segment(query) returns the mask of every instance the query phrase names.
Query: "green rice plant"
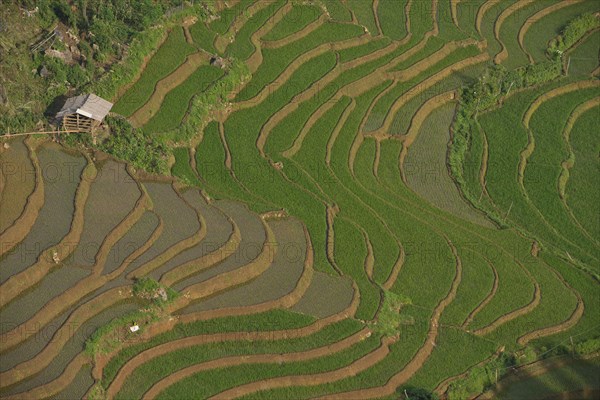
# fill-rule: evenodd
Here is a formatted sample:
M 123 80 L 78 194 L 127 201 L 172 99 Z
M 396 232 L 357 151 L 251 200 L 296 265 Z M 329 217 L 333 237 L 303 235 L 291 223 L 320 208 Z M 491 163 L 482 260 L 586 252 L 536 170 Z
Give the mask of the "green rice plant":
M 389 45 L 392 41 L 387 37 L 378 37 L 364 44 L 357 46 L 341 50 L 338 52 L 340 59 L 341 63 L 347 62 L 361 57 L 369 54 L 385 47 Z
M 298 3 L 294 3 L 291 11 L 285 14 L 280 21 L 276 21 L 275 24 L 267 34 L 262 37 L 263 41 L 274 41 L 282 39 L 301 30 L 309 24 L 318 19 L 322 12 L 321 8 L 315 5 Z
M 359 0 L 347 0 L 347 5 L 349 9 L 353 11 L 360 24 L 366 27 L 370 33 L 370 34 L 374 36 L 378 34 L 378 30 L 373 12 L 372 3 Z
M 418 42 L 423 38 L 426 32 L 432 31 L 434 27 L 433 12 L 433 2 L 427 1 L 415 2 L 413 1 L 409 15 L 411 26 L 412 39 Z
M 548 46 L 551 40 L 559 35 L 568 22 L 580 15 L 589 12 L 597 12 L 600 8 L 595 2 L 583 1 L 585 2 L 576 3 L 562 9 L 558 12 L 552 13 L 535 22 L 528 31 L 524 39 L 524 45 L 526 49 L 533 58 L 536 63 L 547 59 L 547 52 Z
M 523 180 L 527 194 L 532 203 L 543 216 L 548 223 L 560 230 L 561 234 L 567 237 L 590 255 L 597 254 L 597 241 L 583 234 L 578 225 L 573 222 L 563 205 L 558 192 L 557 184 L 560 173 L 562 161 L 568 158 L 568 154 L 562 133 L 569 115 L 575 109 L 577 105 L 587 100 L 600 95 L 600 90 L 595 88 L 573 92 L 552 98 L 542 104 L 533 115 L 530 122 L 531 131 L 535 140 L 535 148 L 528 160 Z M 595 207 L 589 203 L 588 207 L 592 209 L 591 214 Z
M 599 66 L 598 59 L 594 55 L 600 53 L 600 31 L 595 31 L 584 40 L 584 42 L 575 47 L 568 55 L 569 65 L 568 74 L 572 76 L 588 76 Z
M 508 58 L 502 62 L 502 65 L 509 69 L 525 66 L 529 63 L 529 59 L 520 47 L 518 40 L 519 31 L 526 20 L 541 10 L 552 5 L 553 1 L 533 2 L 516 11 L 504 20 L 499 35 L 500 40 L 505 46 L 508 53 Z
M 598 326 L 600 326 L 600 317 L 597 313 L 591 312 L 584 312 L 583 316 L 572 329 L 535 340 L 534 343 L 544 352 L 549 352 L 554 349 L 561 348 L 568 352 L 572 352 L 572 344 L 582 343 L 588 340 L 594 339 L 598 337 Z M 597 281 L 585 272 L 573 267 L 567 260 L 564 260 L 548 252 L 543 252 L 541 255 L 542 260 L 556 270 L 581 296 L 587 310 L 593 310 L 600 305 L 600 299 L 597 295 Z
M 141 398 L 144 392 L 148 390 L 152 384 L 168 376 L 173 372 L 206 361 L 227 357 L 260 354 L 281 354 L 306 351 L 340 341 L 360 330 L 361 324 L 357 321 L 348 319 L 322 329 L 308 336 L 283 340 L 239 341 L 205 344 L 201 344 L 174 351 L 150 360 L 137 369 L 127 379 L 119 395 L 129 398 Z
M 316 199 L 310 194 L 292 185 L 265 160 L 258 156 L 255 150 L 256 135 L 260 128 L 275 111 L 287 104 L 294 95 L 308 86 L 329 71 L 335 64 L 335 57 L 331 54 L 324 54 L 311 61 L 310 65 L 304 65 L 278 90 L 271 95 L 268 100 L 253 108 L 237 112 L 231 115 L 225 125 L 225 132 L 230 142 L 232 156 L 233 168 L 240 181 L 250 183 L 253 191 L 269 198 L 280 207 L 284 207 L 291 213 L 300 217 L 307 224 L 312 240 L 324 240 L 325 207 L 323 203 Z M 326 271 L 330 268 L 326 259 L 323 248 L 316 247 L 315 256 L 315 268 Z M 284 191 L 272 190 L 277 186 L 290 188 Z
M 216 33 L 210 30 L 204 22 L 199 21 L 189 27 L 189 31 L 191 35 L 195 45 L 204 50 L 211 53 L 215 54 L 217 52 L 214 46 L 214 42 L 216 37 Z
M 497 329 L 485 336 L 494 342 L 506 344 L 506 348 L 510 350 L 516 350 L 520 347 L 514 339 L 534 330 L 556 325 L 561 323 L 569 318 L 575 309 L 577 300 L 575 295 L 569 290 L 553 272 L 552 268 L 542 263 L 536 262 L 525 266 L 539 285 L 542 295 L 539 304 L 530 312 L 524 315 L 500 325 Z M 473 328 L 477 327 L 477 321 L 474 321 Z
M 496 351 L 496 344 L 453 327 L 442 327 L 436 342 L 436 346 L 432 354 L 419 371 L 409 380 L 408 384 L 432 390 L 447 377 L 461 374 L 472 366 L 491 356 Z M 458 350 L 462 356 L 458 357 L 453 356 Z
M 226 198 L 235 199 L 253 204 L 256 207 L 263 207 L 269 209 L 237 183 L 231 174 L 225 167 L 226 153 L 220 138 L 218 123 L 214 122 L 210 122 L 204 130 L 203 140 L 198 146 L 196 150 L 196 159 L 197 171 L 201 180 L 210 194 L 218 198 Z
M 227 56 L 233 57 L 239 60 L 246 60 L 254 53 L 255 48 L 251 41 L 252 34 L 262 27 L 274 13 L 285 4 L 285 0 L 279 0 L 270 3 L 250 17 L 237 33 L 235 40 L 230 44 L 228 46 L 225 52 Z
M 440 323 L 455 326 L 461 326 L 467 318 L 492 292 L 495 279 L 495 274 L 491 267 L 495 268 L 494 264 L 485 259 L 483 255 L 476 252 L 468 248 L 458 250 L 462 263 L 462 279 L 461 284 L 458 288 L 456 298 L 445 310 L 441 318 Z
M 316 319 L 305 315 L 283 310 L 272 310 L 264 313 L 241 316 L 232 316 L 176 325 L 173 329 L 154 337 L 148 341 L 133 344 L 122 349 L 108 362 L 103 370 L 102 384 L 104 388 L 108 387 L 122 366 L 129 360 L 143 351 L 159 345 L 165 343 L 184 338 L 206 334 L 210 334 L 230 332 L 237 332 L 268 331 L 299 328 L 307 326 Z
M 245 12 L 246 9 L 253 4 L 257 0 L 241 0 L 230 8 L 226 8 L 219 13 L 219 18 L 213 21 L 209 25 L 210 29 L 218 34 L 223 35 L 227 32 L 231 25 L 238 16 Z
M 450 102 L 432 111 L 432 112 L 424 121 L 414 142 L 410 147 L 404 162 L 406 180 L 409 187 L 422 197 L 436 206 L 461 218 L 490 228 L 491 224 L 480 213 L 472 208 L 461 196 L 457 186 L 448 173 L 446 162 L 447 145 L 450 140 L 450 127 L 455 113 L 456 103 Z
M 348 8 L 339 0 L 322 0 L 327 10 L 331 16 L 333 20 L 345 22 L 349 22 L 353 20 L 350 12 Z
M 457 3 L 457 19 L 461 30 L 471 37 L 478 38 L 479 34 L 476 29 L 476 20 L 477 12 L 480 6 L 488 0 L 467 0 L 465 1 L 461 1 Z
M 373 72 L 384 63 L 393 58 L 396 52 L 394 52 L 378 59 L 371 61 L 360 66 L 343 72 L 332 82 L 326 86 L 317 88 L 312 98 L 300 104 L 298 108 L 286 116 L 272 131 L 265 148 L 268 153 L 277 158 L 279 153 L 291 147 L 303 128 L 305 121 L 322 106 L 327 104 L 337 92 L 341 88 Z M 326 144 L 319 150 L 325 150 Z
M 597 155 L 599 150 L 598 143 L 594 134 L 597 122 L 598 108 L 593 108 L 581 116 L 575 123 L 570 136 L 570 140 L 575 157 L 575 162 L 570 172 L 570 176 L 566 188 L 566 202 L 577 220 L 589 234 L 596 238 L 600 237 L 600 225 L 596 219 L 597 209 L 593 206 L 600 203 L 600 195 L 595 188 L 595 184 L 600 178 Z
M 526 275 L 515 263 L 512 258 L 519 242 L 514 243 L 516 238 L 504 234 L 500 237 L 490 238 L 491 243 L 509 243 L 510 254 L 500 249 L 490 249 L 490 243 L 479 243 L 468 230 L 462 232 L 456 228 L 465 226 L 463 221 L 460 225 L 451 224 L 445 227 L 445 232 L 452 232 L 453 239 L 463 260 L 463 265 L 471 260 L 464 252 L 483 251 L 496 267 L 500 276 L 498 290 L 492 301 L 479 315 L 486 316 L 490 322 L 504 313 L 527 304 L 531 299 L 533 288 Z M 405 225 L 402 230 L 407 232 L 408 239 L 400 238 L 407 254 L 406 264 L 417 271 L 425 265 L 429 268 L 433 265 L 439 266 L 433 276 L 451 280 L 449 265 L 455 263 L 450 254 L 440 253 L 439 249 L 447 248 L 446 243 L 431 239 L 436 237 L 433 232 L 428 232 L 421 219 L 414 222 L 410 218 L 415 218 L 409 214 L 401 218 Z M 398 184 L 400 177 L 396 161 L 400 151 L 400 144 L 395 141 L 386 141 L 382 143 L 379 176 L 379 181 L 394 190 L 388 191 L 378 191 L 382 197 L 387 197 L 395 204 L 400 200 L 405 203 L 407 194 L 415 194 L 406 191 L 406 187 Z M 407 295 L 415 301 L 423 302 L 432 306 L 439 293 L 411 288 L 406 282 L 415 282 L 410 274 L 404 277 L 402 273 L 406 266 L 402 268 L 393 291 Z M 362 174 L 363 169 L 359 169 L 356 175 L 364 181 L 366 187 L 378 187 L 377 183 L 364 178 L 373 174 Z M 436 210 L 434 219 L 430 223 L 430 227 L 443 227 L 442 212 Z M 424 203 L 417 198 L 417 203 L 407 203 L 398 210 L 406 210 Z M 427 213 L 420 212 L 418 217 L 427 219 Z M 482 232 L 482 228 L 477 228 L 476 232 Z M 524 248 L 523 253 L 527 254 L 528 249 Z M 441 287 L 441 281 L 435 287 Z M 422 287 L 428 287 L 423 282 Z
M 189 396 L 196 398 L 209 397 L 229 388 L 248 383 L 280 376 L 302 375 L 315 374 L 340 369 L 375 350 L 380 344 L 379 337 L 372 336 L 350 348 L 331 355 L 307 361 L 278 364 L 270 364 L 246 365 L 202 372 L 185 379 L 170 387 L 159 395 L 157 399 L 179 398 Z M 198 384 L 207 381 L 215 382 L 211 386 Z M 219 379 L 222 373 L 228 376 L 227 380 Z
M 487 10 L 481 22 L 481 34 L 483 39 L 487 41 L 487 46 L 486 50 L 492 55 L 497 54 L 501 49 L 501 45 L 494 35 L 495 23 L 502 12 L 510 6 L 514 2 L 510 1 L 500 1 Z
M 411 66 L 435 53 L 437 51 L 441 49 L 446 42 L 444 40 L 437 37 L 433 37 L 428 39 L 426 44 L 424 48 L 420 51 L 412 56 L 394 66 L 392 71 L 396 71 L 409 70 Z
M 172 175 L 177 177 L 187 184 L 190 185 L 199 186 L 200 182 L 191 167 L 190 160 L 190 153 L 188 148 L 184 147 L 183 147 L 173 149 L 173 154 L 175 158 L 175 162 L 172 167 L 171 170 Z
M 449 41 L 462 40 L 471 36 L 470 34 L 465 32 L 461 27 L 457 27 L 453 20 L 451 6 L 451 0 L 438 1 L 437 12 L 437 20 L 439 32 L 438 38 L 439 37 Z M 458 8 L 457 10 L 457 20 L 458 18 Z
M 527 133 L 520 122 L 520 117 L 529 104 L 543 92 L 557 86 L 557 83 L 536 90 L 516 94 L 507 101 L 502 108 L 485 114 L 480 117 L 481 126 L 488 134 L 488 140 L 490 149 L 489 164 L 494 168 L 488 168 L 487 180 L 487 190 L 499 215 L 504 220 L 510 220 L 549 243 L 569 252 L 573 257 L 583 260 L 588 258 L 582 250 L 567 238 L 556 233 L 552 230 L 550 225 L 533 209 L 531 203 L 524 198 L 518 182 L 518 175 L 519 153 L 527 146 Z M 494 132 L 493 136 L 488 132 Z
M 364 238 L 360 231 L 351 223 L 343 218 L 339 217 L 335 219 L 333 228 L 335 233 L 334 258 L 337 264 L 344 273 L 352 277 L 357 284 L 359 289 L 361 301 L 356 316 L 358 319 L 370 320 L 375 316 L 381 300 L 381 295 L 378 288 L 370 283 L 365 271 L 364 265 L 364 261 L 367 255 L 367 251 Z
M 278 49 L 263 49 L 263 62 L 261 66 L 253 76 L 251 82 L 243 88 L 236 98 L 237 101 L 242 101 L 250 99 L 256 95 L 268 84 L 276 80 L 279 75 L 298 57 L 304 53 L 324 43 L 332 41 L 339 41 L 359 36 L 363 31 L 355 25 L 330 22 L 324 24 L 316 30 L 300 40 Z
M 206 91 L 214 82 L 221 78 L 224 74 L 222 69 L 207 65 L 198 67 L 191 76 L 178 86 L 169 91 L 165 97 L 158 112 L 143 126 L 142 130 L 147 134 L 152 134 L 162 132 L 167 132 L 177 128 L 182 122 L 190 106 L 190 102 L 194 96 Z
M 140 77 L 115 104 L 112 111 L 126 116 L 130 116 L 139 108 L 149 100 L 154 90 L 156 85 L 159 80 L 167 76 L 185 61 L 186 57 L 194 51 L 194 47 L 186 42 L 182 27 L 172 29 L 167 39 L 150 60 Z
M 479 54 L 479 50 L 474 46 L 468 46 L 470 47 L 460 48 L 450 54 L 450 55 L 421 73 L 409 81 L 397 83 L 393 88 L 380 98 L 373 108 L 365 125 L 365 132 L 373 131 L 381 127 L 391 107 L 396 100 L 412 88 L 418 88 L 418 83 L 449 66 L 469 57 L 473 57 Z
M 368 369 L 357 374 L 332 383 L 312 386 L 283 388 L 263 391 L 252 395 L 243 397 L 244 400 L 251 398 L 256 399 L 288 398 L 301 399 L 313 398 L 329 394 L 385 385 L 392 375 L 403 369 L 406 364 L 410 361 L 418 349 L 423 345 L 429 326 L 429 311 L 409 305 L 407 305 L 404 312 L 413 321 L 401 326 L 400 339 L 390 346 L 390 354 L 380 362 Z
M 399 40 L 403 38 L 407 35 L 406 26 L 406 20 L 405 9 L 407 0 L 393 0 L 385 1 L 379 1 L 379 6 L 377 11 L 383 34 L 394 40 Z M 420 6 L 420 3 L 416 3 L 412 6 Z

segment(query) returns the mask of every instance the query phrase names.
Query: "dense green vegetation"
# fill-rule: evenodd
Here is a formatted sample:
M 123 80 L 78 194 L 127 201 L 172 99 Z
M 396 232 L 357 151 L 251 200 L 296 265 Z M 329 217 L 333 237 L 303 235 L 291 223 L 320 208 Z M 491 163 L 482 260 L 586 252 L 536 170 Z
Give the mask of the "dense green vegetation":
M 0 100 L 10 113 L 0 119 L 3 129 L 44 129 L 48 122 L 36 122 L 57 95 L 92 91 L 116 102 L 112 112 L 92 134 L 54 135 L 60 146 L 40 139 L 1 139 L 0 202 L 17 221 L 0 234 L 1 293 L 0 318 L 6 322 L 0 331 L 0 397 L 61 398 L 78 388 L 92 399 L 239 397 L 245 399 L 299 398 L 370 398 L 467 399 L 490 390 L 491 396 L 530 392 L 514 370 L 542 367 L 547 361 L 578 359 L 576 368 L 566 371 L 573 380 L 546 385 L 547 395 L 593 387 L 587 377 L 596 368 L 600 339 L 599 291 L 598 152 L 596 129 L 600 89 L 597 59 L 583 59 L 595 50 L 600 19 L 591 0 L 563 7 L 556 1 L 530 3 L 471 1 L 360 1 L 356 0 L 195 2 L 120 1 L 63 3 L 47 0 L 31 16 L 15 7 L 11 24 L 20 47 L 14 46 L 8 79 L 25 76 L 15 65 L 35 66 L 31 95 L 48 90 L 30 106 L 2 78 Z M 48 175 L 56 161 L 77 159 L 85 170 L 65 183 Z M 46 49 L 30 51 L 29 44 L 42 40 L 56 21 L 74 43 L 58 38 Z M 20 158 L 29 169 L 28 184 L 19 186 L 11 167 Z M 51 55 L 74 46 L 85 56 L 72 63 Z M 112 164 L 123 168 L 114 185 L 100 185 Z M 92 237 L 95 242 L 87 270 L 77 262 Z M 119 219 L 109 223 L 123 197 L 132 203 Z M 526 21 L 545 10 L 551 11 L 530 25 L 527 35 L 519 36 Z M 13 26 L 37 27 L 30 36 Z M 130 164 L 110 162 L 101 151 Z M 33 326 L 49 331 L 37 338 Z M 30 11 L 33 1 L 18 3 Z

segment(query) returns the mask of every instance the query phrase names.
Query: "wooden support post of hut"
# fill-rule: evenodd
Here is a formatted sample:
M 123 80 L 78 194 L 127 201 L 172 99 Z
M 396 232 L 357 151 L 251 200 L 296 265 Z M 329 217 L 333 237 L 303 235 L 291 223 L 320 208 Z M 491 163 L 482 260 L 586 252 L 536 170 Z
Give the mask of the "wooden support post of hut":
M 99 126 L 112 107 L 112 103 L 99 97 L 94 94 L 84 94 L 67 99 L 61 110 L 55 115 L 61 131 L 71 132 L 88 132 L 93 134 L 95 128 Z

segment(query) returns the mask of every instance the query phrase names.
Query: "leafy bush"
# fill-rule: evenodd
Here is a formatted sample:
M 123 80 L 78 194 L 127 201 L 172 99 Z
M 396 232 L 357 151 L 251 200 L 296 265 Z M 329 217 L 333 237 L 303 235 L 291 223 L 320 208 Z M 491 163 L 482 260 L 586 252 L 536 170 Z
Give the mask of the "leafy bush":
M 400 387 L 395 392 L 402 397 L 399 398 L 403 398 L 404 395 L 407 399 L 414 400 L 438 400 L 439 398 L 437 395 L 425 389 L 419 388 L 412 386 L 409 385 Z
M 206 122 L 206 118 L 210 111 L 227 107 L 229 94 L 238 86 L 249 79 L 250 76 L 248 68 L 243 62 L 234 61 L 231 67 L 226 74 L 207 90 L 193 97 L 191 103 L 188 113 L 180 127 L 166 133 L 164 137 L 171 140 L 184 141 L 188 140 L 198 133 Z
M 101 150 L 116 157 L 127 161 L 137 168 L 142 169 L 151 173 L 163 174 L 168 172 L 167 157 L 167 147 L 154 139 L 143 134 L 141 130 L 133 127 L 124 119 L 112 117 L 107 117 L 106 123 L 111 127 L 111 134 L 97 147 Z
M 135 281 L 133 288 L 133 292 L 134 296 L 144 299 L 149 300 L 153 303 L 161 307 L 167 304 L 177 297 L 178 297 L 178 292 L 170 288 L 160 284 L 160 283 L 153 279 L 148 277 L 144 277 Z M 162 298 L 164 294 L 166 298 Z
M 580 355 L 585 355 L 594 353 L 599 351 L 600 349 L 600 338 L 593 338 L 595 339 L 590 339 L 586 341 L 579 343 L 575 345 L 575 352 Z
M 592 13 L 586 13 L 569 22 L 562 31 L 561 34 L 550 42 L 547 52 L 551 55 L 557 53 L 561 54 L 565 51 L 570 48 L 576 43 L 589 31 L 600 26 L 600 19 Z

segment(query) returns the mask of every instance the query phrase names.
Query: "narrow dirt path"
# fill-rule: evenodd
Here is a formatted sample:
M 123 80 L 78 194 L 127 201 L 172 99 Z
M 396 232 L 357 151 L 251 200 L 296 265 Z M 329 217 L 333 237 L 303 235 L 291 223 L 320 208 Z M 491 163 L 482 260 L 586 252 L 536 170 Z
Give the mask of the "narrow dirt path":
M 15 220 L 13 224 L 4 231 L 0 236 L 0 257 L 10 251 L 25 238 L 35 223 L 40 211 L 44 204 L 45 192 L 42 171 L 36 153 L 36 148 L 41 143 L 30 139 L 26 139 L 24 142 L 28 149 L 29 157 L 34 168 L 35 172 L 35 185 L 33 190 L 28 197 L 24 208 L 20 216 Z M 0 299 L 0 309 L 4 304 Z
M 451 13 L 451 17 L 453 22 L 456 27 L 460 29 L 458 18 L 458 13 L 457 9 L 458 7 L 458 3 L 462 0 L 450 0 Z
M 518 184 L 526 200 L 539 217 L 555 234 L 574 246 L 579 248 L 585 252 L 578 243 L 576 243 L 557 230 L 555 226 L 549 223 L 544 215 L 529 199 L 528 192 L 525 186 L 524 179 L 528 161 L 535 150 L 535 137 L 532 130 L 529 125 L 533 115 L 543 103 L 555 97 L 573 92 L 578 90 L 596 87 L 600 87 L 600 81 L 596 80 L 587 80 L 583 81 L 579 81 L 558 87 L 542 94 L 534 100 L 524 114 L 522 122 L 527 132 L 528 138 L 528 143 L 520 154 L 520 158 L 518 166 Z M 593 254 L 589 255 L 595 258 Z
M 90 300 L 75 311 L 69 317 L 54 334 L 46 346 L 38 353 L 29 360 L 22 362 L 10 369 L 0 373 L 0 381 L 3 387 L 7 387 L 33 376 L 40 372 L 50 364 L 60 353 L 65 345 L 71 338 L 80 333 L 73 327 L 80 327 L 87 321 L 102 311 L 120 302 L 130 298 L 130 286 L 120 286 L 109 290 Z M 2 352 L 7 349 L 3 345 Z
M 499 278 L 498 273 L 495 267 L 491 261 L 485 256 L 481 255 L 486 261 L 486 262 L 494 274 L 494 278 L 493 285 L 490 291 L 483 301 L 474 309 L 472 310 L 464 321 L 461 326 L 462 329 L 466 329 L 475 317 L 494 297 L 498 289 L 499 283 Z
M 56 266 L 54 259 L 65 260 L 74 250 L 73 243 L 78 243 L 83 231 L 84 217 L 84 212 L 91 185 L 95 178 L 97 173 L 96 167 L 92 161 L 88 158 L 88 163 L 82 172 L 80 182 L 76 192 L 74 214 L 69 232 L 58 244 L 41 253 L 36 263 L 19 273 L 13 275 L 0 286 L 0 308 L 4 307 L 8 303 L 24 291 L 41 281 L 52 268 Z M 43 204 L 43 197 L 41 200 Z
M 494 354 L 478 363 L 470 367 L 464 372 L 460 374 L 446 379 L 439 384 L 433 391 L 435 393 L 442 399 L 446 399 L 445 395 L 450 385 L 454 382 L 461 379 L 468 377 L 471 371 L 475 368 L 483 367 L 491 361 L 498 357 L 502 352 L 503 347 L 500 347 Z
M 529 17 L 521 27 L 518 33 L 518 41 L 521 48 L 523 52 L 527 55 L 532 65 L 534 62 L 533 58 L 527 50 L 526 50 L 524 42 L 525 37 L 532 25 L 539 21 L 544 17 L 561 9 L 578 3 L 584 0 L 570 0 L 568 1 L 561 1 L 543 9 L 539 11 L 533 15 Z
M 129 121 L 136 127 L 140 127 L 144 125 L 159 111 L 166 96 L 169 92 L 186 81 L 201 65 L 208 65 L 211 55 L 203 51 L 199 51 L 188 56 L 183 64 L 180 65 L 177 69 L 167 76 L 158 81 L 150 98 L 143 106 L 138 109 L 129 117 Z
M 494 63 L 499 64 L 507 59 L 509 55 L 508 50 L 504 42 L 500 39 L 500 34 L 502 26 L 505 20 L 513 14 L 537 0 L 520 0 L 503 10 L 496 20 L 494 24 L 494 34 L 496 39 L 501 45 L 501 50 L 494 57 Z
M 255 73 L 263 62 L 263 57 L 262 50 L 263 46 L 262 37 L 272 30 L 277 23 L 282 20 L 285 15 L 291 11 L 293 7 L 292 3 L 288 1 L 285 5 L 280 8 L 264 23 L 262 27 L 252 34 L 250 39 L 255 49 L 252 55 L 246 60 L 246 65 L 248 66 L 251 76 Z M 241 88 L 236 90 L 241 90 Z
M 305 37 L 316 30 L 331 19 L 327 14 L 321 14 L 319 18 L 305 26 L 304 28 L 281 39 L 273 41 L 262 41 L 262 47 L 266 49 L 275 49 L 283 47 L 288 45 L 301 39 Z
M 396 281 L 398 276 L 401 269 L 404 264 L 406 256 L 404 248 L 399 241 L 397 243 L 400 250 L 399 255 L 396 262 L 392 268 L 391 272 L 389 276 L 386 281 L 381 286 L 386 290 L 391 290 Z
M 233 104 L 234 110 L 239 110 L 257 106 L 268 98 L 274 92 L 284 85 L 294 73 L 303 65 L 307 63 L 311 60 L 327 52 L 341 50 L 361 45 L 367 43 L 369 39 L 366 34 L 361 36 L 337 42 L 331 42 L 322 44 L 302 54 L 292 61 L 284 70 L 281 74 L 270 83 L 265 86 L 257 95 L 250 99 L 238 102 Z M 349 62 L 340 65 L 346 67 L 357 66 L 354 64 L 350 65 Z M 350 61 L 359 62 L 369 55 Z M 327 78 L 326 75 L 321 79 Z
M 478 33 L 482 36 L 481 27 L 482 22 L 485 15 L 491 8 L 501 1 L 502 0 L 488 0 L 480 6 L 477 13 L 476 18 L 476 29 Z
M 430 320 L 430 326 L 425 343 L 423 345 L 401 371 L 392 376 L 385 385 L 378 387 L 357 390 L 341 393 L 333 394 L 321 397 L 321 399 L 343 399 L 354 398 L 358 399 L 379 398 L 392 395 L 398 387 L 407 382 L 423 365 L 428 359 L 436 345 L 435 343 L 438 335 L 439 319 L 445 308 L 453 301 L 455 297 L 462 278 L 462 263 L 456 249 L 450 240 L 446 239 L 453 253 L 456 261 L 456 272 L 450 289 L 448 293 L 433 310 L 433 314 Z
M 0 335 L 0 343 L 7 348 L 15 346 L 21 343 L 37 333 L 40 329 L 44 327 L 53 320 L 61 313 L 78 302 L 89 294 L 98 289 L 111 280 L 106 276 L 101 276 L 102 269 L 110 251 L 118 240 L 124 236 L 127 232 L 141 217 L 146 210 L 148 198 L 143 191 L 142 194 L 135 207 L 131 211 L 128 216 L 107 235 L 95 257 L 96 261 L 92 268 L 92 273 L 59 295 L 50 300 L 29 319 L 13 329 Z
M 143 400 L 153 400 L 163 391 L 169 387 L 188 377 L 207 370 L 224 368 L 249 364 L 276 364 L 306 361 L 326 356 L 343 351 L 353 346 L 368 337 L 371 333 L 368 328 L 363 328 L 362 330 L 340 341 L 321 347 L 299 352 L 264 354 L 254 354 L 250 355 L 225 357 L 197 364 L 191 366 L 175 372 L 162 380 L 154 384 L 143 396 Z
M 273 4 L 271 1 L 255 1 L 255 2 L 237 15 L 225 34 L 219 35 L 215 38 L 214 47 L 221 54 L 225 52 L 229 44 L 233 42 L 240 29 L 253 17 L 255 13 Z
M 555 325 L 535 330 L 528 333 L 518 338 L 517 343 L 522 346 L 527 345 L 530 341 L 562 332 L 568 330 L 577 324 L 583 315 L 585 308 L 584 302 L 581 296 L 564 278 L 556 269 L 550 266 L 547 262 L 543 261 L 543 262 L 547 269 L 553 273 L 556 277 L 577 299 L 577 304 L 572 314 L 567 319 L 560 323 Z
M 336 205 L 327 205 L 326 214 L 327 229 L 326 236 L 326 253 L 328 261 L 340 276 L 344 275 L 343 274 L 335 261 L 335 233 L 334 226 L 335 218 L 339 212 L 339 207 Z
M 165 263 L 180 253 L 200 243 L 206 237 L 207 229 L 206 223 L 203 216 L 198 209 L 190 206 L 196 215 L 197 220 L 199 225 L 199 229 L 187 238 L 181 240 L 162 252 L 151 260 L 133 270 L 126 275 L 127 279 L 134 279 L 146 276 L 151 272 Z M 179 192 L 174 188 L 175 192 L 179 195 Z
M 346 310 L 327 318 L 319 320 L 310 325 L 300 328 L 274 331 L 254 332 L 232 332 L 200 335 L 183 338 L 156 346 L 139 353 L 122 366 L 107 389 L 106 394 L 108 398 L 113 398 L 119 392 L 128 376 L 141 365 L 157 357 L 177 350 L 209 343 L 238 341 L 242 340 L 259 341 L 265 341 L 282 340 L 305 337 L 313 334 L 334 323 L 354 315 L 359 304 L 360 300 L 358 288 L 354 285 L 355 295 L 351 304 Z M 186 323 L 229 316 L 255 314 L 257 307 L 255 306 L 242 308 L 224 309 L 207 311 L 181 317 L 179 322 Z M 156 329 L 156 332 L 161 332 L 166 329 Z M 260 307 L 258 312 L 264 312 Z M 150 337 L 159 333 L 153 333 Z
M 468 39 L 461 41 L 455 41 L 447 43 L 440 49 L 429 56 L 421 60 L 401 71 L 395 71 L 390 73 L 390 76 L 400 81 L 409 81 L 441 61 L 457 50 L 466 47 L 479 44 L 480 43 L 472 39 Z
M 83 353 L 79 353 L 67 366 L 59 377 L 48 383 L 34 388 L 27 391 L 12 395 L 5 396 L 1 397 L 5 400 L 40 399 L 50 398 L 55 396 L 68 387 L 68 386 L 75 378 L 80 371 L 82 367 L 90 362 L 89 357 Z
M 180 265 L 164 273 L 160 278 L 160 282 L 166 286 L 170 286 L 204 270 L 217 265 L 237 252 L 242 240 L 240 231 L 235 221 L 228 219 L 232 225 L 232 232 L 226 243 L 213 251 L 199 258 Z
M 482 196 L 488 194 L 487 189 L 487 183 L 486 181 L 488 165 L 489 155 L 489 144 L 487 138 L 487 134 L 481 129 L 482 136 L 483 140 L 483 144 L 482 157 L 480 169 L 478 177 L 480 185 L 482 189 Z
M 372 6 L 372 10 L 376 26 L 378 31 L 378 35 L 383 35 L 383 31 L 381 27 L 380 21 L 378 13 L 379 5 L 380 0 L 374 0 Z
M 399 163 L 401 176 L 404 183 L 408 185 L 404 167 L 404 163 L 409 149 L 416 139 L 421 129 L 422 125 L 432 112 L 450 102 L 455 101 L 456 95 L 454 91 L 450 91 L 438 95 L 427 100 L 417 111 L 413 116 L 409 127 L 406 134 L 403 136 L 402 149 L 399 156 Z
M 372 172 L 376 179 L 378 180 L 378 176 L 379 168 L 381 157 L 381 140 L 380 140 L 376 138 L 374 139 L 375 143 L 375 157 L 373 163 L 373 167 Z
M 409 90 L 397 99 L 390 108 L 381 127 L 373 133 L 385 134 L 389 132 L 397 113 L 408 101 L 417 96 L 457 71 L 476 65 L 489 60 L 489 56 L 486 52 L 479 55 L 462 60 L 445 68 L 439 72 L 430 76 Z
M 115 96 L 112 98 L 112 102 L 116 104 L 121 97 L 140 79 L 144 72 L 148 64 L 152 58 L 165 42 L 171 33 L 171 29 L 167 29 L 161 38 L 158 42 L 155 49 L 151 52 L 145 56 L 134 78 L 129 82 L 118 89 Z
M 531 301 L 526 305 L 501 316 L 488 325 L 473 331 L 474 334 L 480 336 L 484 336 L 492 332 L 502 325 L 508 322 L 531 312 L 538 306 L 541 300 L 541 291 L 538 283 L 531 274 L 521 263 L 517 262 L 526 273 L 534 286 L 534 293 Z
M 581 224 L 574 214 L 567 201 L 566 189 L 570 175 L 570 169 L 575 165 L 575 155 L 572 148 L 570 140 L 571 132 L 577 120 L 586 112 L 596 107 L 600 106 L 600 97 L 597 97 L 579 105 L 571 114 L 568 119 L 565 127 L 563 131 L 563 139 L 566 147 L 569 154 L 566 160 L 561 163 L 561 172 L 558 181 L 558 189 L 561 200 L 571 220 L 589 240 L 598 244 L 598 238 L 594 238 Z
M 335 382 L 350 376 L 354 376 L 382 361 L 390 352 L 389 347 L 395 340 L 391 338 L 387 338 L 382 339 L 380 347 L 374 351 L 344 367 L 336 370 L 316 374 L 284 376 L 268 379 L 243 385 L 227 390 L 209 398 L 212 400 L 227 400 L 249 395 L 263 390 L 295 386 L 313 386 L 326 384 Z

